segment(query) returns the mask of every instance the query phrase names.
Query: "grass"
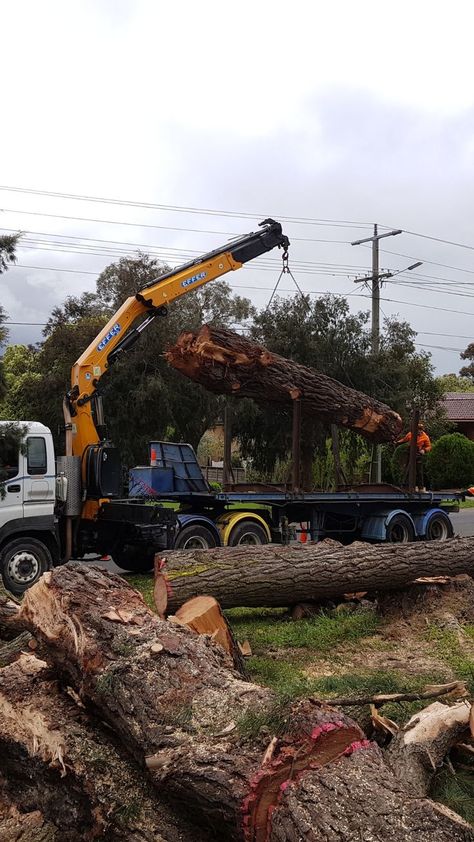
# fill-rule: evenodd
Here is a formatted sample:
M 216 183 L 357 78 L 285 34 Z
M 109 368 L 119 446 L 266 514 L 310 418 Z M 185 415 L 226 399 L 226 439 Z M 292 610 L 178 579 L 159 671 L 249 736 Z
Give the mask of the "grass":
M 260 653 L 270 648 L 298 648 L 314 650 L 320 653 L 326 653 L 345 641 L 355 641 L 374 635 L 378 628 L 379 622 L 375 612 L 362 610 L 351 613 L 329 611 L 320 613 L 313 618 L 292 621 L 287 619 L 285 609 L 247 609 L 243 608 L 225 611 L 235 634 L 239 640 L 248 639 L 254 653 Z
M 437 654 L 450 666 L 457 678 L 466 681 L 471 694 L 474 694 L 474 661 L 470 655 L 463 652 L 457 634 L 450 630 L 440 628 L 434 625 L 430 625 L 427 631 L 427 639 L 436 643 Z M 474 639 L 474 626 L 467 626 L 463 628 L 468 637 Z
M 462 501 L 460 501 L 459 504 L 460 509 L 473 508 L 474 508 L 474 498 L 469 498 Z
M 147 574 L 134 574 L 130 575 L 126 574 L 125 578 L 130 586 L 141 592 L 148 606 L 155 612 L 155 608 L 153 594 L 154 580 L 153 575 Z

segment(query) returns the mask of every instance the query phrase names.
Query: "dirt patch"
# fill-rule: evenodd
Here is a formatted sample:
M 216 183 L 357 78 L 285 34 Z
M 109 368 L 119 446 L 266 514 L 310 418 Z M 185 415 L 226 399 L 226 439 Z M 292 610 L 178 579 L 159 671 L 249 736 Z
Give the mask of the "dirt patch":
M 474 659 L 474 639 L 464 631 L 464 625 L 474 625 L 474 580 L 468 576 L 459 576 L 444 585 L 414 585 L 402 591 L 379 595 L 376 601 L 377 610 L 382 621 L 377 635 L 363 640 L 356 646 L 346 643 L 336 646 L 330 658 L 314 657 L 304 668 L 304 673 L 310 678 L 318 678 L 381 671 L 393 672 L 405 676 L 426 676 L 427 681 L 450 681 L 458 676 L 447 661 L 445 652 L 441 651 L 435 640 L 429 638 L 429 629 L 435 627 L 455 634 L 460 650 L 465 657 Z
M 398 672 L 406 676 L 426 675 L 428 681 L 434 677 L 438 680 L 448 681 L 454 678 L 453 672 L 441 658 L 433 654 L 433 646 L 431 642 L 418 641 L 411 637 L 404 640 L 392 641 L 384 641 L 385 645 L 372 647 L 365 640 L 363 646 L 359 651 L 348 647 L 340 647 L 330 660 L 318 659 L 313 661 L 305 667 L 304 671 L 307 676 L 313 678 L 326 677 L 334 675 L 342 675 L 346 673 L 362 673 L 376 671 Z
M 384 621 L 384 638 L 389 639 L 404 638 L 410 629 L 411 633 L 425 631 L 429 624 L 443 622 L 449 615 L 455 619 L 459 625 L 474 624 L 474 581 L 470 576 L 465 575 L 452 578 L 446 585 L 413 585 L 403 590 L 379 595 L 377 602 L 379 612 Z

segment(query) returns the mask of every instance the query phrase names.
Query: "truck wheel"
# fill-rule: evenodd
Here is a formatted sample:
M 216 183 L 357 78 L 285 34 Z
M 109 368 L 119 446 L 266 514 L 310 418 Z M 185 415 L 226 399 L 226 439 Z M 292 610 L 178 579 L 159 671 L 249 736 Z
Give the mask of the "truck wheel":
M 390 521 L 386 529 L 386 542 L 397 543 L 407 543 L 415 540 L 415 533 L 414 528 L 409 518 L 402 514 L 396 514 Z
M 16 538 L 6 543 L 0 550 L 0 570 L 5 588 L 15 595 L 21 595 L 40 578 L 42 574 L 52 568 L 52 556 L 46 545 L 34 538 Z
M 230 534 L 228 544 L 229 546 L 246 545 L 263 545 L 268 543 L 268 537 L 264 528 L 259 524 L 249 519 L 241 521 L 233 528 Z
M 426 540 L 439 541 L 443 541 L 453 537 L 454 533 L 453 527 L 450 519 L 448 515 L 442 512 L 438 512 L 429 520 L 426 532 Z
M 191 550 L 200 549 L 207 549 L 216 547 L 217 543 L 216 536 L 205 526 L 196 524 L 184 527 L 177 535 L 174 546 L 177 549 Z
M 137 573 L 146 573 L 152 571 L 154 566 L 154 562 L 155 550 L 148 547 L 140 547 L 126 545 L 113 552 L 112 557 L 116 565 L 126 572 Z

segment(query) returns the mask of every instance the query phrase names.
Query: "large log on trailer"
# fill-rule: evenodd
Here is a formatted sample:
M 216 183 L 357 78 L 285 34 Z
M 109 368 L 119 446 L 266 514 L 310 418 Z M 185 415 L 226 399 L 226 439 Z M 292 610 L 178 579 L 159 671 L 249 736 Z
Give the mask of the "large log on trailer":
M 413 842 L 412 824 L 431 829 L 431 839 L 472 842 L 474 835 L 457 815 L 439 810 L 429 801 L 419 798 L 414 806 L 412 795 L 400 782 L 384 803 L 384 781 L 394 776 L 356 723 L 339 711 L 302 701 L 282 711 L 271 691 L 245 682 L 232 670 L 230 657 L 217 645 L 183 627 L 165 621 L 150 613 L 140 594 L 130 589 L 120 578 L 93 567 L 72 563 L 48 573 L 25 595 L 20 618 L 43 643 L 63 680 L 72 685 L 85 703 L 94 705 L 163 794 L 170 796 L 181 814 L 191 814 L 194 821 L 205 820 L 216 838 L 238 842 L 275 842 L 305 839 L 354 840 L 347 829 L 350 814 L 362 801 L 362 790 L 372 803 L 375 793 L 380 799 L 376 820 L 366 823 L 372 841 Z M 280 728 L 271 741 L 258 730 L 260 725 L 273 723 L 278 711 Z M 324 813 L 333 821 L 319 831 L 318 818 Z M 375 754 L 376 760 L 371 767 L 358 760 Z M 352 763 L 356 772 L 348 779 L 345 770 Z M 370 806 L 366 806 L 364 816 L 370 815 Z
M 57 829 L 57 835 L 44 836 L 45 840 L 56 839 L 62 842 L 84 842 L 99 838 L 113 842 L 206 842 L 197 831 L 186 826 L 185 822 L 176 823 L 168 808 L 157 800 L 156 794 L 142 773 L 114 740 L 113 735 L 105 730 L 78 705 L 71 696 L 61 692 L 50 668 L 33 655 L 24 655 L 12 665 L 0 670 L 0 771 L 3 777 L 4 794 L 13 802 L 16 810 L 6 812 L 7 827 L 20 833 L 26 823 L 25 842 L 29 842 L 33 826 L 40 841 L 46 832 L 52 833 L 51 825 Z M 4 838 L 0 824 L 0 839 Z
M 183 332 L 175 343 L 165 354 L 167 360 L 174 368 L 212 392 L 243 398 L 251 398 L 262 404 L 275 404 L 287 408 L 295 399 L 300 399 L 303 412 L 310 416 L 315 416 L 330 423 L 354 430 L 373 442 L 394 441 L 402 430 L 402 421 L 400 416 L 384 404 L 319 372 L 273 353 L 262 346 L 230 330 L 205 325 L 197 332 Z
M 167 576 L 168 600 L 168 612 L 174 612 L 187 600 L 199 594 L 207 594 L 214 597 L 223 608 L 243 606 L 254 607 L 277 607 L 322 600 L 360 591 L 392 590 L 409 584 L 420 577 L 440 575 L 474 574 L 474 538 L 456 538 L 443 542 L 421 542 L 372 545 L 357 541 L 347 546 L 330 539 L 314 544 L 277 545 L 222 547 L 207 550 L 171 551 L 166 553 L 166 564 L 157 574 L 157 587 L 161 592 L 163 585 L 159 579 L 160 575 Z

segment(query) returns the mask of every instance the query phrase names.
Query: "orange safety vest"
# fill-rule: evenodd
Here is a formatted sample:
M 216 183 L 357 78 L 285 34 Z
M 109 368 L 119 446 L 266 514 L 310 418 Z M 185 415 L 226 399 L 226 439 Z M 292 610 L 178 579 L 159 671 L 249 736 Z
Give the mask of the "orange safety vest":
M 418 431 L 417 438 L 417 450 L 420 451 L 422 450 L 427 451 L 431 450 L 431 442 L 429 437 L 426 432 L 422 431 Z M 406 434 L 406 436 L 396 442 L 400 444 L 411 441 L 412 437 L 411 431 Z

